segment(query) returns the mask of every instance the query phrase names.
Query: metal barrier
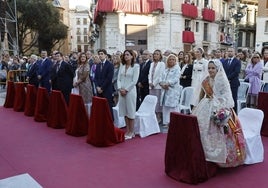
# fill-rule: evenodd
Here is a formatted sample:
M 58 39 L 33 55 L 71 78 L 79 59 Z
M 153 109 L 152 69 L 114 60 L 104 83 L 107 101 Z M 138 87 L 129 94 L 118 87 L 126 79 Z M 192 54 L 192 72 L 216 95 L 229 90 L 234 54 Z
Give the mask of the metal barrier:
M 5 79 L 0 79 L 0 89 L 5 89 L 5 88 L 7 81 L 19 82 L 28 83 L 27 78 L 27 70 L 9 70 L 7 74 L 7 78 Z

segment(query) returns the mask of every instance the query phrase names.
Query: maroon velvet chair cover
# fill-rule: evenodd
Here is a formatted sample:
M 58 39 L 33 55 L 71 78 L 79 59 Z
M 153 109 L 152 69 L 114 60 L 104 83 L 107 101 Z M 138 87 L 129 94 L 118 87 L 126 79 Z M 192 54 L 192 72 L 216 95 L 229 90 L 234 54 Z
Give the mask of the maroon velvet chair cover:
M 64 128 L 67 121 L 67 111 L 68 111 L 66 102 L 65 101 L 64 97 L 61 91 L 52 90 L 52 91 L 49 98 L 49 103 L 47 121 L 47 126 L 50 127 L 58 129 L 60 128 Z
M 264 136 L 268 136 L 268 102 L 267 104 L 268 98 L 268 93 L 264 92 L 259 92 L 258 97 L 258 109 L 262 110 L 264 113 L 264 117 L 262 126 L 261 131 L 261 135 Z
M 74 136 L 83 136 L 87 135 L 88 131 L 88 128 L 89 120 L 85 106 L 81 95 L 71 94 L 70 97 L 68 111 L 68 115 L 67 122 L 65 128 L 66 134 L 68 134 Z
M 42 87 L 39 87 L 37 91 L 36 105 L 35 107 L 34 120 L 38 122 L 46 122 L 47 120 L 48 109 L 49 103 L 49 97 L 47 89 Z
M 24 115 L 29 116 L 34 116 L 36 101 L 37 89 L 34 85 L 28 84 L 27 87 L 26 98 L 24 110 Z
M 13 108 L 14 111 L 20 112 L 24 111 L 24 109 L 26 97 L 25 84 L 22 82 L 16 82 L 15 85 L 15 94 Z
M 98 97 L 93 97 L 92 104 L 91 114 L 90 117 L 88 135 L 87 139 L 87 143 L 91 144 L 95 146 L 102 147 L 111 146 L 124 141 L 124 131 L 114 126 L 107 99 Z
M 6 108 L 13 108 L 14 103 L 15 91 L 14 82 L 12 81 L 8 81 L 7 84 L 7 89 L 5 101 L 4 106 Z
M 171 112 L 170 124 L 167 137 L 165 156 L 165 171 L 167 175 L 179 181 L 186 182 L 186 183 L 195 184 L 206 181 L 207 179 L 215 174 L 217 169 L 216 165 L 213 164 L 206 161 L 202 145 L 200 138 L 200 134 L 197 120 L 196 116 L 181 114 L 182 113 Z

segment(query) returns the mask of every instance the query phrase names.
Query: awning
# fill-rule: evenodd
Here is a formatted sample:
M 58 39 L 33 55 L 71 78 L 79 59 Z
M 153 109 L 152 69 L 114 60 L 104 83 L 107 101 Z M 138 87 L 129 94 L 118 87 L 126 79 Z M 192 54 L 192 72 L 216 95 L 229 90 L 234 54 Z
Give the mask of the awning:
M 119 11 L 127 13 L 140 14 L 148 14 L 153 12 L 154 11 L 158 10 L 163 13 L 164 9 L 163 0 L 98 0 L 95 11 L 94 22 L 98 22 L 98 18 L 101 12 L 102 13 L 115 12 Z

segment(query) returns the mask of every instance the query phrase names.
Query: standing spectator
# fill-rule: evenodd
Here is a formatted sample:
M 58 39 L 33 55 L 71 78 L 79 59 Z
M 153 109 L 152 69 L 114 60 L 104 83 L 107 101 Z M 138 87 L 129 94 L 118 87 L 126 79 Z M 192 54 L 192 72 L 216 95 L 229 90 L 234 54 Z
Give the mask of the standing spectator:
M 122 64 L 120 67 L 118 75 L 118 81 L 117 81 L 119 93 L 119 115 L 123 117 L 125 117 L 125 119 L 127 130 L 125 134 L 125 139 L 130 139 L 134 137 L 135 136 L 134 129 L 134 123 L 136 108 L 136 101 L 137 97 L 136 86 L 138 80 L 139 74 L 139 65 L 135 64 L 135 60 L 136 56 L 132 50 L 125 50 L 123 53 Z
M 113 62 L 114 68 L 114 72 L 112 81 L 113 87 L 113 98 L 114 106 L 116 106 L 118 101 L 118 88 L 117 83 L 118 75 L 121 63 L 121 56 L 119 55 L 114 55 Z
M 78 60 L 78 53 L 77 52 L 73 52 L 70 59 L 70 63 L 73 69 L 73 71 L 74 73 L 77 68 L 78 64 L 78 62 L 77 64 Z
M 94 80 L 96 88 L 97 94 L 97 96 L 102 97 L 107 99 L 109 104 L 111 115 L 113 118 L 113 113 L 112 109 L 113 105 L 113 100 L 112 96 L 113 92 L 113 88 L 112 81 L 114 70 L 113 64 L 106 59 L 107 57 L 107 51 L 104 49 L 100 49 L 98 52 L 99 58 L 101 61 L 101 62 L 97 64 L 95 75 L 95 79 Z
M 92 60 L 93 58 L 93 64 L 90 69 L 90 78 L 92 86 L 93 95 L 96 96 L 97 94 L 95 83 L 95 76 L 97 64 L 101 62 L 101 60 L 100 60 L 98 55 L 93 55 Z
M 162 75 L 165 70 L 165 64 L 166 63 L 162 62 L 162 54 L 160 50 L 155 50 L 153 54 L 153 61 L 150 65 L 148 80 L 149 78 L 149 94 L 157 96 L 158 100 L 157 99 L 156 109 L 155 109 L 158 121 L 159 124 L 162 120 L 161 116 L 162 112 L 162 107 L 160 106 L 161 90 L 161 86 L 159 85 L 160 81 Z
M 245 71 L 246 74 L 245 81 L 248 81 L 251 85 L 248 96 L 248 106 L 255 108 L 257 107 L 258 93 L 260 92 L 261 86 L 261 77 L 263 69 L 263 64 L 261 61 L 261 53 L 260 55 L 257 51 L 256 53 L 254 53 L 251 59 L 251 61 L 246 68 Z
M 46 50 L 42 50 L 41 53 L 41 57 L 42 59 L 38 61 L 38 72 L 39 86 L 46 88 L 49 93 L 51 89 L 51 85 L 49 81 L 50 79 L 50 75 L 49 75 L 51 67 L 52 67 L 52 62 L 47 56 L 47 52 Z
M 170 112 L 174 111 L 177 112 L 179 111 L 178 107 L 180 95 L 180 89 L 179 91 L 180 82 L 179 84 L 180 69 L 179 65 L 177 63 L 177 58 L 174 54 L 170 54 L 167 59 L 166 66 L 166 68 L 162 75 L 160 80 L 161 92 L 161 103 L 163 110 L 163 124 L 164 126 L 168 126 L 170 121 Z
M 63 60 L 63 56 L 61 52 L 56 52 L 55 57 L 57 62 L 54 64 L 51 70 L 50 79 L 50 81 L 52 85 L 52 89 L 54 90 L 58 90 L 62 92 L 64 97 L 67 104 L 69 104 L 69 97 L 72 89 L 74 73 L 70 64 L 69 64 L 64 61 Z
M 182 88 L 186 87 L 191 86 L 192 78 L 193 67 L 192 62 L 192 57 L 190 53 L 186 53 L 184 56 L 184 63 L 183 63 L 184 65 L 181 70 L 180 81 L 180 85 L 184 87 Z
M 247 51 L 240 51 L 242 52 L 238 53 L 238 56 L 241 63 L 241 69 L 239 75 L 239 79 L 244 79 L 245 77 L 245 70 L 249 62 L 248 57 Z
M 181 50 L 178 54 L 178 62 L 181 69 L 184 65 L 184 52 L 182 51 Z
M 223 61 L 223 67 L 224 69 L 230 84 L 232 95 L 234 102 L 234 109 L 236 113 L 237 111 L 237 98 L 238 88 L 240 85 L 239 79 L 239 75 L 241 68 L 241 64 L 240 60 L 235 57 L 235 50 L 233 47 L 229 47 L 227 51 L 227 54 L 228 58 Z
M 6 82 L 8 70 L 8 63 L 10 59 L 10 57 L 8 53 L 4 52 L 2 55 L 2 60 L 0 64 L 0 82 Z M 5 84 L 2 84 L 1 87 L 5 88 Z
M 38 62 L 37 64 L 38 57 L 34 54 L 33 53 L 30 57 L 29 64 L 30 62 L 29 67 L 27 73 L 27 79 L 29 83 L 30 84 L 34 85 L 36 87 L 40 86 L 39 85 L 39 81 L 37 75 L 38 77 Z
M 78 88 L 79 92 L 79 93 L 82 97 L 85 104 L 88 104 L 92 102 L 93 91 L 89 76 L 90 67 L 87 57 L 85 53 L 81 53 L 79 56 L 78 61 L 78 66 L 76 71 L 76 75 L 77 79 L 78 80 L 74 81 L 73 86 Z
M 149 94 L 149 82 L 148 77 L 150 68 L 150 64 L 152 63 L 150 59 L 149 58 L 150 53 L 148 50 L 144 50 L 142 54 L 142 58 L 143 62 L 140 65 L 140 70 L 139 77 L 137 85 L 137 90 L 138 88 L 137 95 L 138 93 L 137 100 L 137 108 L 135 109 L 138 109 L 140 105 L 143 101 L 145 97 Z
M 193 63 L 192 81 L 191 85 L 194 89 L 194 94 L 192 102 L 192 105 L 195 106 L 198 104 L 199 98 L 199 94 L 201 90 L 201 83 L 204 76 L 205 75 L 207 74 L 207 70 L 208 62 L 204 57 L 204 52 L 203 48 L 199 47 L 200 48 L 195 49 L 194 54 L 195 52 L 195 58 L 196 58 Z
M 262 51 L 263 61 L 264 66 L 263 71 L 263 80 L 265 83 L 263 90 L 264 92 L 268 92 L 268 62 L 267 64 L 268 60 L 268 47 L 266 46 L 267 47 L 263 47 Z

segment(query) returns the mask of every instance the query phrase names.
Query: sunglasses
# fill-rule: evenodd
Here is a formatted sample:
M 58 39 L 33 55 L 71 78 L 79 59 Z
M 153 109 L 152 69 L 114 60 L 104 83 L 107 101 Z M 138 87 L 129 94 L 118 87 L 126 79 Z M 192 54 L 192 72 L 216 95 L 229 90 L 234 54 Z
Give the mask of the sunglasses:
M 256 56 L 254 57 L 252 58 L 261 58 Z

